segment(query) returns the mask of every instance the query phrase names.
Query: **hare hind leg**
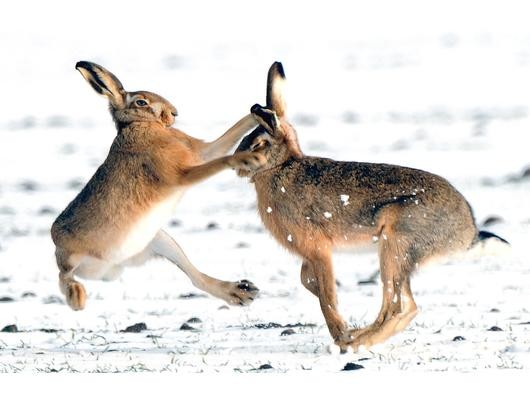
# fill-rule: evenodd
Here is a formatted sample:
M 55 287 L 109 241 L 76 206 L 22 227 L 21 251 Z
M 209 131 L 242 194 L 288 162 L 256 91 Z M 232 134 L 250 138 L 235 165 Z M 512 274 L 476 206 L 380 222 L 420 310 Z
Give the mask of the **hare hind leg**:
M 257 295 L 259 289 L 251 282 L 247 280 L 242 280 L 235 282 L 223 281 L 209 276 L 199 271 L 189 260 L 179 245 L 165 232 L 160 230 L 150 245 L 151 251 L 156 255 L 164 257 L 179 267 L 190 279 L 194 286 L 214 296 L 219 298 L 232 305 L 247 305 L 251 303 Z
M 383 297 L 381 309 L 374 323 L 363 329 L 351 331 L 353 338 L 352 346 L 355 351 L 362 345 L 367 347 L 384 341 L 407 326 L 417 313 L 417 308 L 410 289 L 410 276 L 413 266 L 410 261 L 409 244 L 406 237 L 396 233 L 388 226 L 383 228 L 379 251 Z
M 67 303 L 73 310 L 80 310 L 84 309 L 86 302 L 86 291 L 83 285 L 74 279 L 74 271 L 80 264 L 83 258 L 81 255 L 71 254 L 57 247 L 56 252 L 56 258 L 59 269 L 59 285 L 61 292 L 65 295 Z
M 352 344 L 353 351 L 357 351 L 361 345 L 368 348 L 375 344 L 382 343 L 390 337 L 400 332 L 407 327 L 409 323 L 413 320 L 417 313 L 417 307 L 410 292 L 410 287 L 403 285 L 396 294 L 397 299 L 401 299 L 398 303 L 401 305 L 392 313 L 388 314 L 382 324 L 377 322 L 366 328 L 362 333 L 358 333 Z
M 418 310 L 411 291 L 410 286 L 410 276 L 403 281 L 400 289 L 401 311 L 398 315 L 399 321 L 394 329 L 394 333 L 398 333 L 405 329 L 408 325 L 414 318 L 417 314 Z

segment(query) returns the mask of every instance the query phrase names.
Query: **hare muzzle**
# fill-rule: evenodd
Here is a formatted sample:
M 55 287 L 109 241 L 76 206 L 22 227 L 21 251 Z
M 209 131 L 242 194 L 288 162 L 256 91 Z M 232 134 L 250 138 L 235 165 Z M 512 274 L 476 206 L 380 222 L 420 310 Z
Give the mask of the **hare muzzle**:
M 258 169 L 267 163 L 266 157 L 262 154 L 257 152 L 244 152 L 235 154 L 230 160 L 230 166 L 235 169 L 239 171 L 250 171 Z

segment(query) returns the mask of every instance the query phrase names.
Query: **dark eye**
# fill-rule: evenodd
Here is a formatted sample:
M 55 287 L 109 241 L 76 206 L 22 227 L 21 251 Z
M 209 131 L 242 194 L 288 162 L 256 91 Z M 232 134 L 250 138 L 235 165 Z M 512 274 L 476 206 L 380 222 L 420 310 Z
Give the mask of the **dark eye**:
M 271 144 L 266 140 L 261 140 L 256 143 L 253 144 L 250 148 L 251 151 L 254 151 L 265 148 L 266 147 Z
M 141 107 L 149 105 L 148 104 L 148 102 L 142 99 L 140 99 L 136 100 L 135 104 Z

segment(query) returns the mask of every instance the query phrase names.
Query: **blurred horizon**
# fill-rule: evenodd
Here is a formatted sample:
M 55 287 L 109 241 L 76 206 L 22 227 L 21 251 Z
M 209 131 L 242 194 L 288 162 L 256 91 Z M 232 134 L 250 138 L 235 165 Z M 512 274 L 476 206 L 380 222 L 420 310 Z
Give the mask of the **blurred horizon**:
M 79 59 L 98 62 L 117 74 L 128 90 L 146 89 L 162 94 L 176 105 L 181 115 L 178 122 L 195 124 L 204 117 L 205 107 L 216 121 L 231 122 L 264 96 L 264 79 L 269 65 L 276 60 L 283 61 L 294 98 L 288 102 L 295 110 L 322 115 L 347 111 L 374 114 L 387 109 L 408 113 L 464 111 L 485 107 L 511 112 L 521 106 L 524 113 L 530 104 L 530 25 L 526 21 L 523 2 L 510 1 L 428 2 L 417 0 L 398 2 L 386 1 L 364 2 L 338 1 L 297 3 L 276 1 L 251 6 L 246 1 L 144 2 L 134 1 L 123 3 L 96 0 L 87 4 L 23 1 L 9 3 L 0 17 L 0 44 L 5 57 L 0 67 L 5 92 L 0 98 L 4 116 L 0 121 L 0 131 L 29 114 L 37 118 L 51 109 L 58 114 L 74 110 L 73 102 L 78 104 L 77 114 L 82 118 L 92 117 L 98 99 L 86 89 L 73 67 Z M 227 100 L 228 94 L 233 103 L 229 112 L 216 110 L 216 103 Z

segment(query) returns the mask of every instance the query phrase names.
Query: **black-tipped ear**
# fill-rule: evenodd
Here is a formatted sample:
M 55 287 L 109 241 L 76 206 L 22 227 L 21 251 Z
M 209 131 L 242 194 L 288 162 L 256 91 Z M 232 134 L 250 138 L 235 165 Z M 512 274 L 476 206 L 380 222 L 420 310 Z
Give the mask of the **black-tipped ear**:
M 278 117 L 284 116 L 286 108 L 286 104 L 284 98 L 285 75 L 282 64 L 279 62 L 274 62 L 271 66 L 268 73 L 267 84 L 267 95 L 266 99 L 267 107 L 275 111 Z
M 251 112 L 255 117 L 259 124 L 265 128 L 267 132 L 273 136 L 276 136 L 280 126 L 280 122 L 275 112 L 263 107 L 258 104 L 256 104 L 251 107 Z
M 125 101 L 126 93 L 121 83 L 115 75 L 101 66 L 91 62 L 83 61 L 77 62 L 75 67 L 82 75 L 97 93 L 106 96 L 114 108 L 120 109 L 125 107 Z

